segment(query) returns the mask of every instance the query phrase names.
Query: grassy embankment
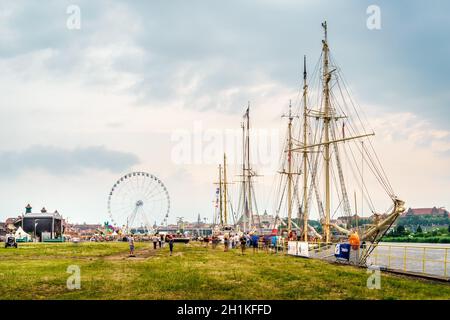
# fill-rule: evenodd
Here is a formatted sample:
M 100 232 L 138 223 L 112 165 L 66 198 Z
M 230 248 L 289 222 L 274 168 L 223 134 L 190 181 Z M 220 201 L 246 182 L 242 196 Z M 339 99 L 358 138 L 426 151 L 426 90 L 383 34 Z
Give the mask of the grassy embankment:
M 18 250 L 0 248 L 0 299 L 448 299 L 450 295 L 450 285 L 388 274 L 382 274 L 380 290 L 371 290 L 366 287 L 368 275 L 364 269 L 330 264 L 317 260 L 290 257 L 283 254 L 252 253 L 250 250 L 242 257 L 236 249 L 225 253 L 221 247 L 214 250 L 195 245 L 176 244 L 174 256 L 170 257 L 167 248 L 153 251 L 148 243 L 137 243 L 137 258 L 127 258 L 127 243 L 84 243 L 78 244 L 64 243 L 62 244 L 21 244 Z M 81 290 L 67 290 L 66 282 L 70 274 L 66 273 L 68 265 L 79 265 L 81 272 Z

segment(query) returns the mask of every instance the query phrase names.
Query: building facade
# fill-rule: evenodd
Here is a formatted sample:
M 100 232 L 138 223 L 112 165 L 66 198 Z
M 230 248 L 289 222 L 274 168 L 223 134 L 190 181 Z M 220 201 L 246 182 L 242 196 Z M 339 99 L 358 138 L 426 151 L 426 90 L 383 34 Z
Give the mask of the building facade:
M 25 232 L 29 234 L 38 241 L 52 240 L 57 239 L 62 237 L 64 230 L 63 223 L 63 219 L 57 210 L 53 213 L 48 213 L 44 206 L 39 213 L 32 213 L 32 208 L 29 203 L 25 208 L 25 213 L 21 216 L 15 220 L 14 225 L 16 228 L 21 227 Z
M 448 216 L 449 212 L 444 208 L 442 207 L 440 208 L 434 207 L 430 208 L 410 208 L 401 215 L 404 216 Z

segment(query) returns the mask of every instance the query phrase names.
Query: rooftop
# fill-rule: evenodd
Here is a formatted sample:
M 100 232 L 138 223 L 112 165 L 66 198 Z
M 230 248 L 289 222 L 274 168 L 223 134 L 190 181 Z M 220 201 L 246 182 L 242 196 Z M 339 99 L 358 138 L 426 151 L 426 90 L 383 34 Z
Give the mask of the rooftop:
M 433 207 L 431 208 L 410 208 L 402 215 L 414 215 L 418 216 L 423 215 L 444 215 L 446 212 L 447 214 L 449 213 L 445 208 L 441 207 L 442 208 Z
M 46 212 L 34 213 L 28 213 L 24 214 L 24 217 L 27 218 L 37 218 L 42 217 L 40 218 L 48 217 L 52 217 L 60 219 L 62 219 L 62 217 L 57 211 L 53 213 Z

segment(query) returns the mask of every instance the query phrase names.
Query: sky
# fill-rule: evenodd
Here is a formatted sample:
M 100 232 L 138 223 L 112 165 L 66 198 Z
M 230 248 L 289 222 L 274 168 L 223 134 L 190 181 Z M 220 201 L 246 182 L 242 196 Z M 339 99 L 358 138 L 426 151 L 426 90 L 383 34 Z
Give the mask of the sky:
M 212 220 L 217 166 L 225 149 L 230 155 L 230 174 L 237 182 L 239 146 L 232 142 L 223 144 L 224 136 L 239 141 L 240 123 L 247 104 L 251 100 L 252 124 L 259 136 L 270 136 L 275 146 L 286 129 L 280 115 L 286 112 L 289 100 L 297 98 L 301 84 L 303 54 L 311 58 L 311 65 L 319 58 L 323 33 L 320 22 L 327 20 L 329 28 L 329 41 L 333 56 L 338 62 L 353 93 L 376 133 L 374 142 L 394 190 L 408 207 L 450 207 L 450 80 L 449 1 L 396 1 L 252 0 L 208 1 L 204 0 L 138 1 L 0 1 L 0 220 L 21 214 L 29 202 L 36 211 L 44 206 L 50 211 L 57 210 L 71 222 L 101 222 L 109 220 L 107 207 L 108 195 L 115 182 L 128 172 L 141 171 L 151 173 L 162 181 L 170 195 L 170 222 L 181 216 L 188 220 L 196 220 L 198 214 Z M 271 188 L 276 170 L 271 159 L 278 155 L 274 147 L 270 155 L 260 157 L 254 165 L 262 175 L 255 186 L 260 209 L 271 211 Z M 366 23 L 372 14 L 366 10 L 374 4 L 380 9 L 380 29 L 370 29 Z

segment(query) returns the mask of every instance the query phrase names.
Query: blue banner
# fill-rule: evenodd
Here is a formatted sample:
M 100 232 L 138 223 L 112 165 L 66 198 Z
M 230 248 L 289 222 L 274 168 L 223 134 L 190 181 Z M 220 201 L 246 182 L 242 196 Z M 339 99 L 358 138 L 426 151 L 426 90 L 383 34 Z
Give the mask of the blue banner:
M 339 259 L 342 259 L 349 260 L 350 256 L 350 252 L 351 248 L 350 244 L 346 243 L 340 243 L 342 244 L 337 244 L 335 248 L 335 257 Z

